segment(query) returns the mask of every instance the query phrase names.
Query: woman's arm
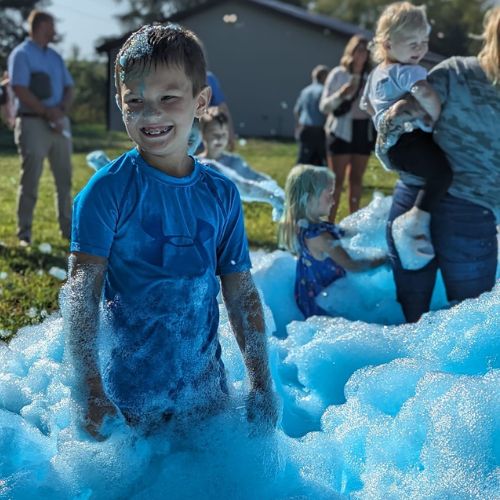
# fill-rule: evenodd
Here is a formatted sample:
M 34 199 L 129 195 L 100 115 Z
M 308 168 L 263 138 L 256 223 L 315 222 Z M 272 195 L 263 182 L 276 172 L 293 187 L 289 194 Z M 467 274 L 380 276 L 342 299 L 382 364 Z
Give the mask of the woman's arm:
M 327 114 L 331 112 L 335 109 L 346 99 L 355 93 L 358 85 L 343 68 L 337 67 L 331 71 L 325 83 L 319 106 L 321 112 Z
M 428 114 L 431 116 L 434 122 L 438 120 L 441 110 L 441 105 L 438 94 L 427 80 L 422 80 L 415 83 L 411 89 L 411 94 Z

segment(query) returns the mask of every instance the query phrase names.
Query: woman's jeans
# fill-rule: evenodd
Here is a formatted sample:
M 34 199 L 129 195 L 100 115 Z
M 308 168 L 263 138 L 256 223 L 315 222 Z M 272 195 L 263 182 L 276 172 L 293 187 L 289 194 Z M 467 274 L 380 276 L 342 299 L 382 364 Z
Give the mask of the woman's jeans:
M 492 211 L 484 207 L 448 194 L 443 198 L 431 213 L 431 236 L 435 252 L 435 258 L 420 270 L 412 271 L 403 269 L 394 245 L 391 228 L 393 220 L 411 208 L 419 191 L 418 187 L 409 186 L 399 181 L 395 189 L 387 226 L 387 238 L 396 287 L 398 301 L 408 322 L 417 322 L 421 315 L 429 310 L 437 272 L 440 268 L 446 290 L 448 301 L 458 301 L 479 296 L 483 292 L 491 290 L 495 283 L 497 260 L 497 243 L 495 219 Z

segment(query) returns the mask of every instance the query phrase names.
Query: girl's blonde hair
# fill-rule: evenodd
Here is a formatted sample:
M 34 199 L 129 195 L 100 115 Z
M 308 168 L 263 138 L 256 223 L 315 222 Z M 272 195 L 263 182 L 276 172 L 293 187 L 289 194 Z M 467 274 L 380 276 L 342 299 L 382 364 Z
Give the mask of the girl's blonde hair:
M 367 38 L 362 35 L 358 34 L 351 37 L 344 48 L 344 52 L 340 60 L 340 65 L 344 67 L 347 70 L 352 73 L 352 66 L 354 58 L 353 55 L 356 49 L 360 45 L 364 45 L 368 49 L 369 42 Z M 369 63 L 369 59 L 368 57 L 366 65 L 368 67 Z
M 303 220 L 314 222 L 310 214 L 310 201 L 314 199 L 318 199 L 324 189 L 331 183 L 335 181 L 335 176 L 328 168 L 309 165 L 296 165 L 290 172 L 287 178 L 285 186 L 285 209 L 279 225 L 279 230 L 278 234 L 279 246 L 288 250 L 293 254 L 297 254 L 300 250 L 297 238 L 299 226 L 299 221 Z
M 484 29 L 483 33 L 484 43 L 483 47 L 478 56 L 481 66 L 494 85 L 500 86 L 500 7 L 496 7 L 487 11 L 484 18 Z
M 378 19 L 375 35 L 371 45 L 372 55 L 375 62 L 379 63 L 385 60 L 387 55 L 387 50 L 384 45 L 392 38 L 406 34 L 424 31 L 429 35 L 431 28 L 427 19 L 425 6 L 416 6 L 406 1 L 392 3 L 386 7 Z

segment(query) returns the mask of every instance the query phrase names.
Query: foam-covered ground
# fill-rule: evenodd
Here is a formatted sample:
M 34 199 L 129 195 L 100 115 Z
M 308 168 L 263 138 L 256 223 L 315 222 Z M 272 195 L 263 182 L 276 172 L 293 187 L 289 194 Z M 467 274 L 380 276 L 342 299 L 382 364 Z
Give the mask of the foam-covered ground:
M 233 398 L 227 412 L 207 418 L 189 429 L 169 425 L 146 438 L 118 422 L 108 441 L 97 443 L 84 436 L 73 424 L 72 416 L 75 405 L 70 396 L 71 380 L 63 360 L 64 338 L 62 319 L 56 313 L 39 325 L 21 330 L 9 345 L 0 343 L 0 498 L 18 499 L 207 498 L 255 499 L 410 498 L 499 499 L 500 495 L 500 288 L 446 310 L 442 284 L 437 287 L 433 303 L 435 309 L 415 325 L 402 325 L 389 270 L 381 269 L 340 280 L 321 299 L 331 312 L 346 318 L 312 318 L 304 323 L 293 302 L 294 259 L 280 251 L 269 254 L 253 253 L 254 275 L 265 302 L 269 328 L 278 334 L 270 337 L 270 357 L 274 380 L 284 406 L 281 427 L 271 436 L 252 436 L 244 415 L 245 369 L 221 305 L 221 342 Z M 377 197 L 367 210 L 343 222 L 362 233 L 345 242 L 351 252 L 379 252 L 384 250 L 383 228 L 389 200 Z

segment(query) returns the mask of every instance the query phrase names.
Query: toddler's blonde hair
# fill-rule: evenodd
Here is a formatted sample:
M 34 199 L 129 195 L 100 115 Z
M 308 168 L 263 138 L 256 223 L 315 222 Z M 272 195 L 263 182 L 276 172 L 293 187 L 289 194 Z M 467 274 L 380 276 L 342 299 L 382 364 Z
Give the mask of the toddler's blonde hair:
M 429 35 L 431 28 L 427 19 L 425 6 L 416 6 L 406 1 L 392 3 L 387 6 L 379 17 L 374 37 L 371 45 L 372 55 L 375 62 L 379 63 L 385 60 L 387 56 L 387 50 L 384 44 L 390 40 L 402 35 L 424 31 Z
M 313 222 L 310 212 L 310 201 L 319 197 L 324 189 L 331 183 L 335 181 L 335 175 L 327 168 L 300 164 L 292 168 L 287 178 L 285 186 L 285 206 L 284 213 L 280 221 L 278 235 L 279 246 L 296 255 L 300 250 L 297 237 L 299 228 L 299 221 L 303 220 Z
M 500 86 L 500 7 L 495 7 L 486 12 L 484 20 L 484 29 L 483 33 L 484 43 L 483 47 L 478 56 L 481 65 L 488 77 L 495 86 Z

